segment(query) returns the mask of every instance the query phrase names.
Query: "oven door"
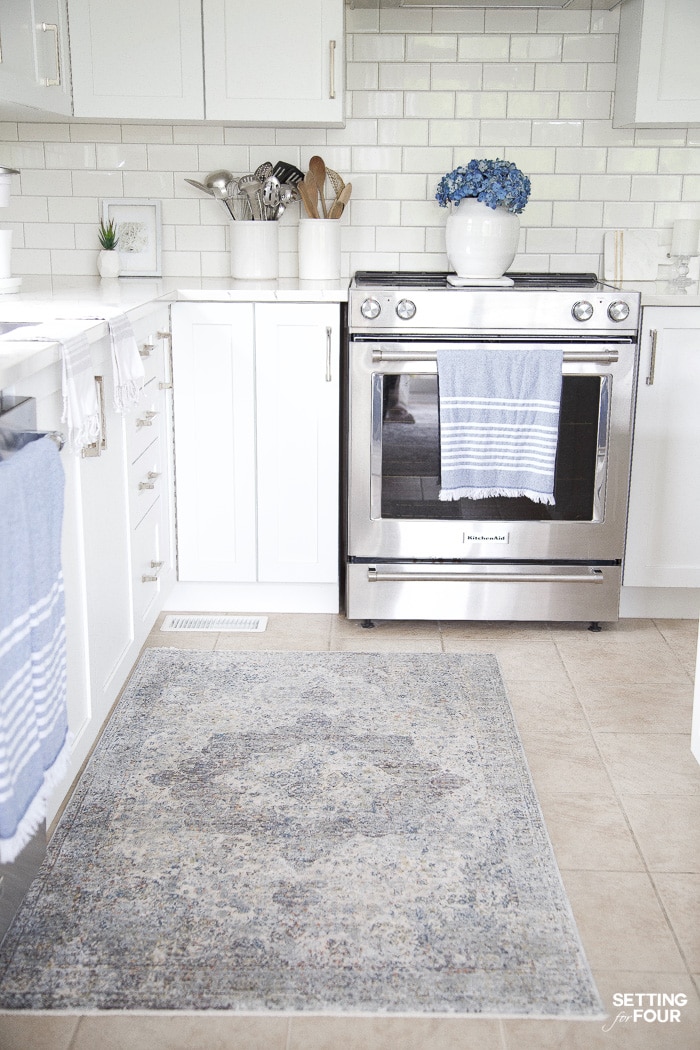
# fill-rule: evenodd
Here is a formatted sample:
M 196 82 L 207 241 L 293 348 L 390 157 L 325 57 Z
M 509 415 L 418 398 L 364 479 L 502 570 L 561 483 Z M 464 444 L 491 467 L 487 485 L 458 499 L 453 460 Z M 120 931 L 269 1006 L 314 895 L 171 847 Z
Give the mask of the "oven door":
M 478 500 L 440 501 L 438 495 L 440 477 L 437 368 L 436 353 L 440 345 L 455 347 L 455 341 L 354 338 L 350 345 L 349 423 L 348 555 L 352 559 L 405 559 L 469 561 L 614 562 L 622 558 L 626 515 L 636 357 L 635 342 L 549 341 L 563 348 L 564 360 L 554 506 L 538 505 L 528 499 L 496 498 Z M 543 341 L 491 341 L 495 354 L 501 345 L 510 348 L 538 345 Z M 457 344 L 466 347 L 480 344 L 472 340 Z

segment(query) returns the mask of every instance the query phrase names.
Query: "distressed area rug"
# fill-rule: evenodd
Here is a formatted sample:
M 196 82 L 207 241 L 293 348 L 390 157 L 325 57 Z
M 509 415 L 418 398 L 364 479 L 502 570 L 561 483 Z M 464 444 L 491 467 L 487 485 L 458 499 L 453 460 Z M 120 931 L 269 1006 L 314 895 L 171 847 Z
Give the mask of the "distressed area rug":
M 494 656 L 354 653 L 228 653 L 156 649 L 143 655 L 50 844 L 48 857 L 0 951 L 0 1009 L 189 1010 L 590 1017 L 603 1014 L 559 875 Z

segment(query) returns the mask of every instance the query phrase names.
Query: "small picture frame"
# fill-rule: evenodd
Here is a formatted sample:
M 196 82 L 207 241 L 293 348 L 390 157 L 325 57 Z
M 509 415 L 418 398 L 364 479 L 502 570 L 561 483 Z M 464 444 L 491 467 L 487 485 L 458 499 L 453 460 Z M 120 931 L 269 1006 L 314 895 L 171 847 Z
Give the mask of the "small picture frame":
M 117 225 L 119 240 L 117 245 L 120 258 L 122 277 L 162 277 L 161 252 L 161 204 L 159 200 L 121 198 L 112 200 L 103 200 L 102 209 L 102 219 L 105 224 L 111 220 Z

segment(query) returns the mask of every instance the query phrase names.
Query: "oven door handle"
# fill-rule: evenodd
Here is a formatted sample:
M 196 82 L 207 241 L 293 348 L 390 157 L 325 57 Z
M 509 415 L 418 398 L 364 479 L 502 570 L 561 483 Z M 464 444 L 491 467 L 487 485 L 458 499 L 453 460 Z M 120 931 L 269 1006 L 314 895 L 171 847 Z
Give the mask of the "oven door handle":
M 520 573 L 496 572 L 492 573 L 471 571 L 457 573 L 445 572 L 415 571 L 403 572 L 381 571 L 370 567 L 367 574 L 368 582 L 462 582 L 553 583 L 583 583 L 602 584 L 605 580 L 601 569 L 587 568 L 578 573 Z
M 412 351 L 403 347 L 395 349 L 385 347 L 372 347 L 372 362 L 395 362 L 399 361 L 414 362 L 432 362 L 437 360 L 437 351 L 422 349 L 418 351 Z M 588 363 L 613 364 L 619 361 L 619 353 L 617 349 L 598 350 L 590 349 L 577 351 L 572 349 L 566 349 L 563 353 L 563 361 L 573 363 Z

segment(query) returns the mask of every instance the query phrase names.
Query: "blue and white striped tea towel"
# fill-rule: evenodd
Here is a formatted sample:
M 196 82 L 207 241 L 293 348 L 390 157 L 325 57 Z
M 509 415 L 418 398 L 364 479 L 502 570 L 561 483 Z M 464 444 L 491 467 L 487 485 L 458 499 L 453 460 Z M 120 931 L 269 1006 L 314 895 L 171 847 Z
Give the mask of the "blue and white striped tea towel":
M 0 464 L 0 863 L 12 863 L 45 818 L 47 798 L 66 770 L 70 755 L 70 738 L 67 719 L 65 609 L 61 557 L 61 537 L 64 495 L 64 477 L 57 447 L 47 436 L 29 443 Z
M 536 502 L 553 505 L 554 472 L 557 448 L 563 353 L 561 347 L 508 348 L 491 346 L 438 350 L 441 468 L 440 500 L 480 499 L 496 496 L 527 497 Z

